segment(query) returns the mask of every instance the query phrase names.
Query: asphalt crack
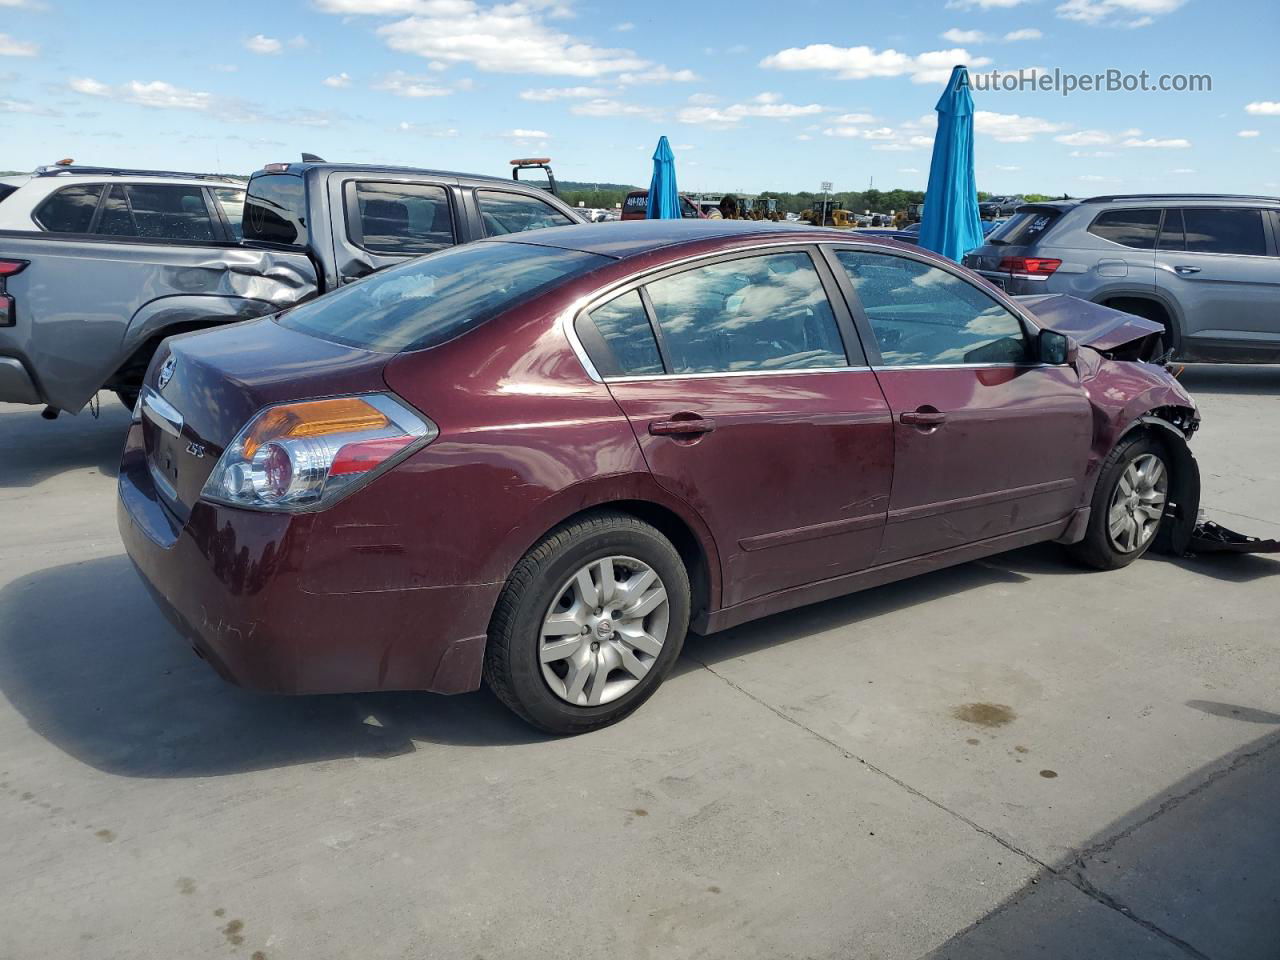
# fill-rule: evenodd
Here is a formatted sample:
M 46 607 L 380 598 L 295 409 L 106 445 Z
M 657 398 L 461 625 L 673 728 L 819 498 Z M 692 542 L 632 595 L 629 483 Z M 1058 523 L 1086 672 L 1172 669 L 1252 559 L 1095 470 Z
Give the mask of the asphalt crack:
M 1100 844 L 1092 846 L 1072 859 L 1065 868 L 1055 868 L 997 833 L 918 789 L 879 766 L 857 755 L 829 737 L 817 731 L 731 680 L 686 651 L 685 656 L 725 684 L 783 720 L 834 749 L 847 759 L 856 761 L 913 796 L 929 804 L 1054 878 L 1060 879 L 1090 899 L 1179 949 L 1194 960 L 1211 959 L 1187 942 L 1137 914 L 1120 901 L 1096 887 L 1079 874 L 1085 861 L 1099 852 L 1107 850 L 1137 829 L 1167 812 L 1248 761 L 1276 746 L 1280 739 L 1258 751 L 1238 757 L 1235 762 L 1215 772 L 1203 783 L 1184 794 L 1165 802 L 1151 815 Z M 1028 886 L 1024 889 L 959 933 L 963 934 L 1002 912 L 1022 898 Z M 1040 882 L 1033 878 L 1031 884 Z

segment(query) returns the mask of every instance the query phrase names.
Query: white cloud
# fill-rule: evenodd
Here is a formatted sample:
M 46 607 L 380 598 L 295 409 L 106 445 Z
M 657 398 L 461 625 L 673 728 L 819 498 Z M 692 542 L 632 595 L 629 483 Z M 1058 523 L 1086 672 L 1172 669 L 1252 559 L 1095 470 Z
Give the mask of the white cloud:
M 838 124 L 859 125 L 875 122 L 876 118 L 872 115 L 867 113 L 850 113 L 837 116 L 832 121 Z
M 963 30 L 956 28 L 952 28 L 941 34 L 942 38 L 953 44 L 973 44 L 989 42 L 989 37 L 980 30 Z
M 572 106 L 569 111 L 576 115 L 602 117 L 638 116 L 653 120 L 659 119 L 662 115 L 662 111 L 653 107 L 629 104 L 611 98 L 596 98 Z
M 618 23 L 613 28 L 615 32 L 629 32 L 635 28 L 635 24 L 629 21 Z
M 413 133 L 434 138 L 450 138 L 458 136 L 459 131 L 455 128 L 438 128 L 428 127 L 407 121 L 402 121 L 397 128 L 400 132 Z
M 1236 136 L 1243 138 L 1255 138 L 1261 136 L 1261 131 L 1254 129 L 1245 129 L 1238 132 Z
M 1013 172 L 1020 171 L 1022 167 L 1015 165 L 998 165 L 994 169 L 1007 172 Z
M 1062 130 L 1066 124 L 1054 123 L 1037 117 L 978 110 L 974 115 L 975 130 L 979 133 L 989 135 L 1000 142 L 1027 142 L 1038 134 L 1053 133 Z
M 905 174 L 918 174 L 921 172 L 918 168 L 908 167 L 904 167 L 902 168 L 898 168 L 897 172 Z
M 226 73 L 234 73 L 238 72 L 238 66 L 234 64 L 215 64 L 212 68 L 215 72 Z
M 948 0 L 946 6 L 949 8 L 962 9 L 977 8 L 985 10 L 994 9 L 1005 9 L 1017 6 L 1029 0 Z
M 349 86 L 351 82 L 350 76 L 345 71 L 341 73 L 327 77 L 323 80 L 324 85 L 334 88 L 344 88 Z
M 1104 182 L 1116 182 L 1116 178 L 1111 178 L 1099 175 L 1088 174 L 1078 176 L 1077 179 L 1086 182 L 1095 182 L 1099 183 Z
M 516 128 L 502 135 L 504 138 L 518 140 L 544 140 L 550 138 L 550 134 L 544 131 L 535 129 L 530 129 Z
M 689 103 L 697 105 L 711 105 L 719 102 L 721 97 L 708 93 L 697 93 L 689 96 L 687 99 Z
M 288 41 L 288 46 L 294 49 L 303 49 L 309 46 L 309 42 L 304 35 L 300 34 L 296 35 Z
M 1025 28 L 1011 31 L 1004 35 L 1003 40 L 1007 42 L 1013 42 L 1035 40 L 1040 39 L 1044 36 L 1039 29 L 1031 28 Z
M 33 43 L 19 41 L 4 33 L 0 33 L 0 56 L 25 57 L 35 57 L 38 52 L 38 46 Z
M 59 113 L 46 107 L 28 101 L 0 98 L 0 113 L 10 113 L 41 116 L 59 116 Z M 4 5 L 0 1 L 0 6 Z
M 1180 175 L 1189 175 L 1197 173 L 1196 169 L 1186 168 L 1177 168 L 1169 171 L 1171 174 Z
M 608 91 L 599 87 L 577 86 L 564 88 L 550 88 L 528 89 L 521 92 L 518 96 L 524 100 L 538 102 L 547 102 L 564 99 L 576 99 L 599 98 L 606 96 Z
M 1096 151 L 1088 151 L 1074 150 L 1069 153 L 1069 157 L 1080 159 L 1093 159 L 1111 157 L 1116 155 L 1113 151 L 1098 150 Z
M 798 134 L 795 139 L 798 141 L 810 141 L 814 138 L 808 134 Z
M 1121 146 L 1128 148 L 1182 149 L 1188 148 L 1192 145 L 1189 140 L 1182 138 L 1154 138 L 1140 139 L 1136 137 L 1131 137 L 1122 141 Z
M 415 54 L 445 65 L 467 63 L 488 72 L 559 75 L 588 77 L 653 69 L 656 65 L 628 49 L 601 48 L 583 42 L 549 25 L 546 21 L 565 11 L 540 0 L 513 0 L 507 3 L 486 5 L 471 0 L 317 0 L 322 10 L 339 13 L 411 14 L 405 18 L 379 27 L 377 32 L 391 48 L 399 52 Z
M 1088 129 L 1058 136 L 1054 138 L 1057 142 L 1070 146 L 1086 146 L 1110 144 L 1114 138 L 1111 134 L 1101 130 Z
M 949 76 L 953 65 L 964 63 L 975 69 L 992 63 L 990 58 L 973 56 L 963 48 L 926 52 L 913 56 L 890 49 L 878 51 L 868 46 L 840 47 L 829 44 L 812 44 L 801 48 L 788 48 L 766 57 L 759 63 L 762 67 L 790 71 L 811 70 L 829 72 L 841 79 L 863 79 L 871 77 L 909 76 L 917 83 L 944 82 Z
M 693 71 L 688 69 L 672 70 L 664 66 L 659 65 L 647 70 L 638 72 L 623 72 L 617 78 L 618 83 L 626 85 L 645 83 L 670 82 L 698 82 L 701 78 Z
M 184 89 L 162 81 L 141 82 L 133 81 L 113 87 L 90 78 L 72 78 L 68 84 L 74 92 L 90 96 L 115 99 L 147 107 L 162 109 L 181 109 L 205 111 L 212 106 L 214 99 L 211 94 Z
M 1246 112 L 1253 115 L 1257 115 L 1280 116 L 1280 102 L 1272 101 L 1260 101 L 1247 104 L 1245 108 Z
M 758 95 L 749 102 L 732 104 L 726 107 L 696 106 L 683 108 L 677 112 L 677 120 L 682 123 L 704 125 L 719 128 L 732 127 L 742 120 L 748 118 L 789 119 L 802 116 L 810 116 L 826 112 L 827 108 L 817 104 L 800 105 L 781 102 L 780 94 L 766 92 Z
M 374 88 L 398 96 L 412 98 L 431 98 L 451 95 L 454 91 L 449 87 L 438 84 L 430 78 L 411 75 L 401 71 L 396 71 L 384 77 Z
M 260 55 L 271 55 L 280 53 L 284 45 L 277 39 L 268 37 L 260 33 L 244 41 L 244 47 L 251 52 Z
M 1145 27 L 1153 23 L 1156 17 L 1172 13 L 1182 6 L 1187 0 L 1066 0 L 1054 10 L 1059 17 L 1093 26 L 1115 26 L 1133 28 Z

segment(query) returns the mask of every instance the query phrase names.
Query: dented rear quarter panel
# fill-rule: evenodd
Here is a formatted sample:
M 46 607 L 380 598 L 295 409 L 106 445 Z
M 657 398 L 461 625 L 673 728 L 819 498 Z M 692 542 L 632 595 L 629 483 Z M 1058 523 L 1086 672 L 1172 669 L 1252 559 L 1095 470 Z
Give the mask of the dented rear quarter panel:
M 6 231 L 0 233 L 0 255 L 31 261 L 26 269 L 6 282 L 16 302 L 15 326 L 0 329 L 0 354 L 22 360 L 46 404 L 68 411 L 79 411 L 140 345 L 169 328 L 189 322 L 224 323 L 266 315 L 317 294 L 317 271 L 305 253 L 217 243 L 145 242 Z

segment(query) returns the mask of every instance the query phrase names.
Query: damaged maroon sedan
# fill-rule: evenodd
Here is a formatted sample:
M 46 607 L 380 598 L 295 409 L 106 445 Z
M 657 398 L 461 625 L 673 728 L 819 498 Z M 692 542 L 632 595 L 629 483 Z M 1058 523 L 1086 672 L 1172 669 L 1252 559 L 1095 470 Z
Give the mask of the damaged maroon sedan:
M 558 227 L 449 249 L 379 273 L 273 317 L 167 340 L 150 369 L 120 468 L 119 526 L 130 555 L 168 617 L 223 677 L 251 688 L 287 694 L 404 689 L 459 693 L 487 683 L 516 713 L 546 731 L 583 732 L 621 719 L 654 693 L 678 656 L 687 631 L 709 633 L 780 611 L 1040 541 L 1061 541 L 1078 560 L 1101 569 L 1127 565 L 1159 541 L 1185 544 L 1198 507 L 1199 477 L 1186 441 L 1199 422 L 1193 400 L 1152 356 L 1159 325 L 1064 296 L 1011 299 L 962 267 L 921 250 L 839 232 L 731 221 L 644 222 Z

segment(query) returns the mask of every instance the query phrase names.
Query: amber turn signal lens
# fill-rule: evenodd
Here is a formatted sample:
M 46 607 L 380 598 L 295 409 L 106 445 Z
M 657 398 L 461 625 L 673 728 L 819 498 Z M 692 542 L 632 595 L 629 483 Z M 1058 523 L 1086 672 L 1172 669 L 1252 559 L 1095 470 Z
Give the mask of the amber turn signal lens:
M 245 440 L 244 457 L 251 459 L 261 444 L 273 439 L 313 437 L 358 431 L 382 429 L 390 424 L 389 418 L 359 397 L 342 397 L 284 405 L 270 409 L 263 415 Z

